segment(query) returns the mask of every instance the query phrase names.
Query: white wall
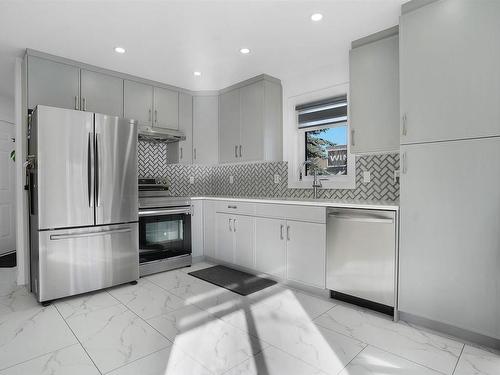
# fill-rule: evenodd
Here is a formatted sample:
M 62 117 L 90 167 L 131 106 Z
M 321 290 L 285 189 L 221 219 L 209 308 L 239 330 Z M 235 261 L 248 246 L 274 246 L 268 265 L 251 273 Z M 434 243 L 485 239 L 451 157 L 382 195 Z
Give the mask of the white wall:
M 7 96 L 0 95 L 0 120 L 13 124 L 15 122 L 14 107 L 14 98 L 6 97 Z

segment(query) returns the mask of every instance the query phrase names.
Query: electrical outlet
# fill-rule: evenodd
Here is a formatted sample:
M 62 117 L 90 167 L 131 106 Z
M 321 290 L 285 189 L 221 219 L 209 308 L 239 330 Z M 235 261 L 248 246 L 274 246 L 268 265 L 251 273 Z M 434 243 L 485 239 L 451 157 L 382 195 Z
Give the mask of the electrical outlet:
M 393 182 L 395 183 L 399 183 L 400 181 L 400 170 L 395 170 L 394 173 L 393 178 Z
M 189 178 L 189 182 L 190 184 L 194 184 L 195 180 L 194 176 L 190 176 Z
M 232 184 L 234 183 L 234 176 L 230 175 L 232 176 L 229 176 L 229 183 Z
M 371 180 L 371 175 L 370 171 L 363 171 L 363 182 L 365 183 L 369 183 Z
M 274 174 L 274 182 L 275 184 L 279 184 L 281 180 L 281 176 L 277 174 Z

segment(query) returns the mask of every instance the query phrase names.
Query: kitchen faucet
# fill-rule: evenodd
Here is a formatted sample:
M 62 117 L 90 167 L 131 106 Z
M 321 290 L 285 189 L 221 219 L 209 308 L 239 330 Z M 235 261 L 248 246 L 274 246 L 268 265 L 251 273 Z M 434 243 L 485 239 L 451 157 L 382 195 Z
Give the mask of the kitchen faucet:
M 318 169 L 313 163 L 311 160 L 306 160 L 301 164 L 299 174 L 299 181 L 302 181 L 302 168 L 307 165 L 308 165 L 312 166 L 313 174 L 313 180 L 312 184 L 313 192 L 313 198 L 316 199 L 318 198 L 318 189 L 323 187 L 322 186 L 322 181 L 329 180 L 326 178 L 318 178 Z

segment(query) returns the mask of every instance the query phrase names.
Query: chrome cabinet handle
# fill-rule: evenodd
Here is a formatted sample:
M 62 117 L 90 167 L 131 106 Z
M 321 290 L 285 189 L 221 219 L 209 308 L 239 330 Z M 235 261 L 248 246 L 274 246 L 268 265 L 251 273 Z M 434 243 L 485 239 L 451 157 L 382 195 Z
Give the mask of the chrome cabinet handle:
M 75 103 L 74 108 L 75 110 L 79 110 L 79 96 L 75 96 L 74 99 L 75 97 Z
M 407 116 L 405 112 L 402 117 L 402 123 L 401 134 L 402 136 L 406 136 L 407 134 Z
M 406 152 L 403 152 L 402 157 L 402 173 L 405 174 L 407 173 L 407 159 Z
M 59 240 L 77 238 L 91 237 L 119 233 L 125 233 L 133 231 L 129 228 L 124 228 L 122 229 L 118 229 L 105 231 L 95 232 L 86 233 L 82 233 L 68 234 L 70 233 L 62 234 L 56 234 L 50 235 L 50 240 Z
M 150 108 L 148 111 L 148 122 L 152 123 L 150 122 L 152 122 L 152 111 Z
M 180 159 L 183 159 L 183 149 L 184 148 L 180 147 Z
M 287 225 L 287 230 L 286 232 L 287 240 L 290 241 L 290 226 Z
M 237 209 L 237 206 L 235 205 L 228 205 L 227 207 L 230 209 Z
M 158 122 L 158 115 L 157 110 L 154 111 L 155 117 L 155 124 L 159 123 Z
M 239 145 L 239 156 L 241 159 L 242 155 L 242 145 Z
M 84 111 L 86 111 L 87 108 L 86 103 L 86 98 L 84 97 L 82 97 L 82 102 L 81 109 Z
M 232 228 L 231 223 L 232 219 L 230 218 L 228 219 L 229 227 L 229 231 L 233 232 L 231 231 L 233 231 Z
M 283 232 L 284 228 L 284 226 L 282 223 L 280 226 L 280 239 L 283 240 L 284 238 Z
M 235 219 L 233 219 L 233 231 L 236 232 L 237 230 L 237 225 L 236 227 L 237 220 Z
M 355 130 L 353 129 L 351 129 L 351 146 L 355 146 Z
M 235 145 L 235 156 L 237 159 L 238 155 L 238 147 L 239 146 Z

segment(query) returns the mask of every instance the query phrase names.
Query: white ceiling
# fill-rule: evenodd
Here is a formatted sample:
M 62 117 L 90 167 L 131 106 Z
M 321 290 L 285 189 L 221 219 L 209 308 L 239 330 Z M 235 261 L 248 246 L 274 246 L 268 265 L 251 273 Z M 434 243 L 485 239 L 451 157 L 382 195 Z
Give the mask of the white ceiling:
M 44 1 L 0 0 L 0 95 L 13 96 L 13 65 L 16 56 L 22 56 L 25 48 L 30 48 L 162 82 L 195 90 L 221 88 L 261 73 L 266 73 L 284 80 L 306 74 L 330 65 L 346 64 L 350 41 L 397 24 L 401 5 L 405 0 L 254 1 L 236 0 L 202 1 L 117 1 Z M 310 19 L 310 14 L 320 12 L 325 16 L 321 22 L 313 23 Z M 127 51 L 123 56 L 113 52 L 114 46 L 123 46 Z M 251 49 L 250 55 L 240 55 L 239 50 L 243 46 Z M 193 77 L 194 70 L 202 71 L 202 77 Z

